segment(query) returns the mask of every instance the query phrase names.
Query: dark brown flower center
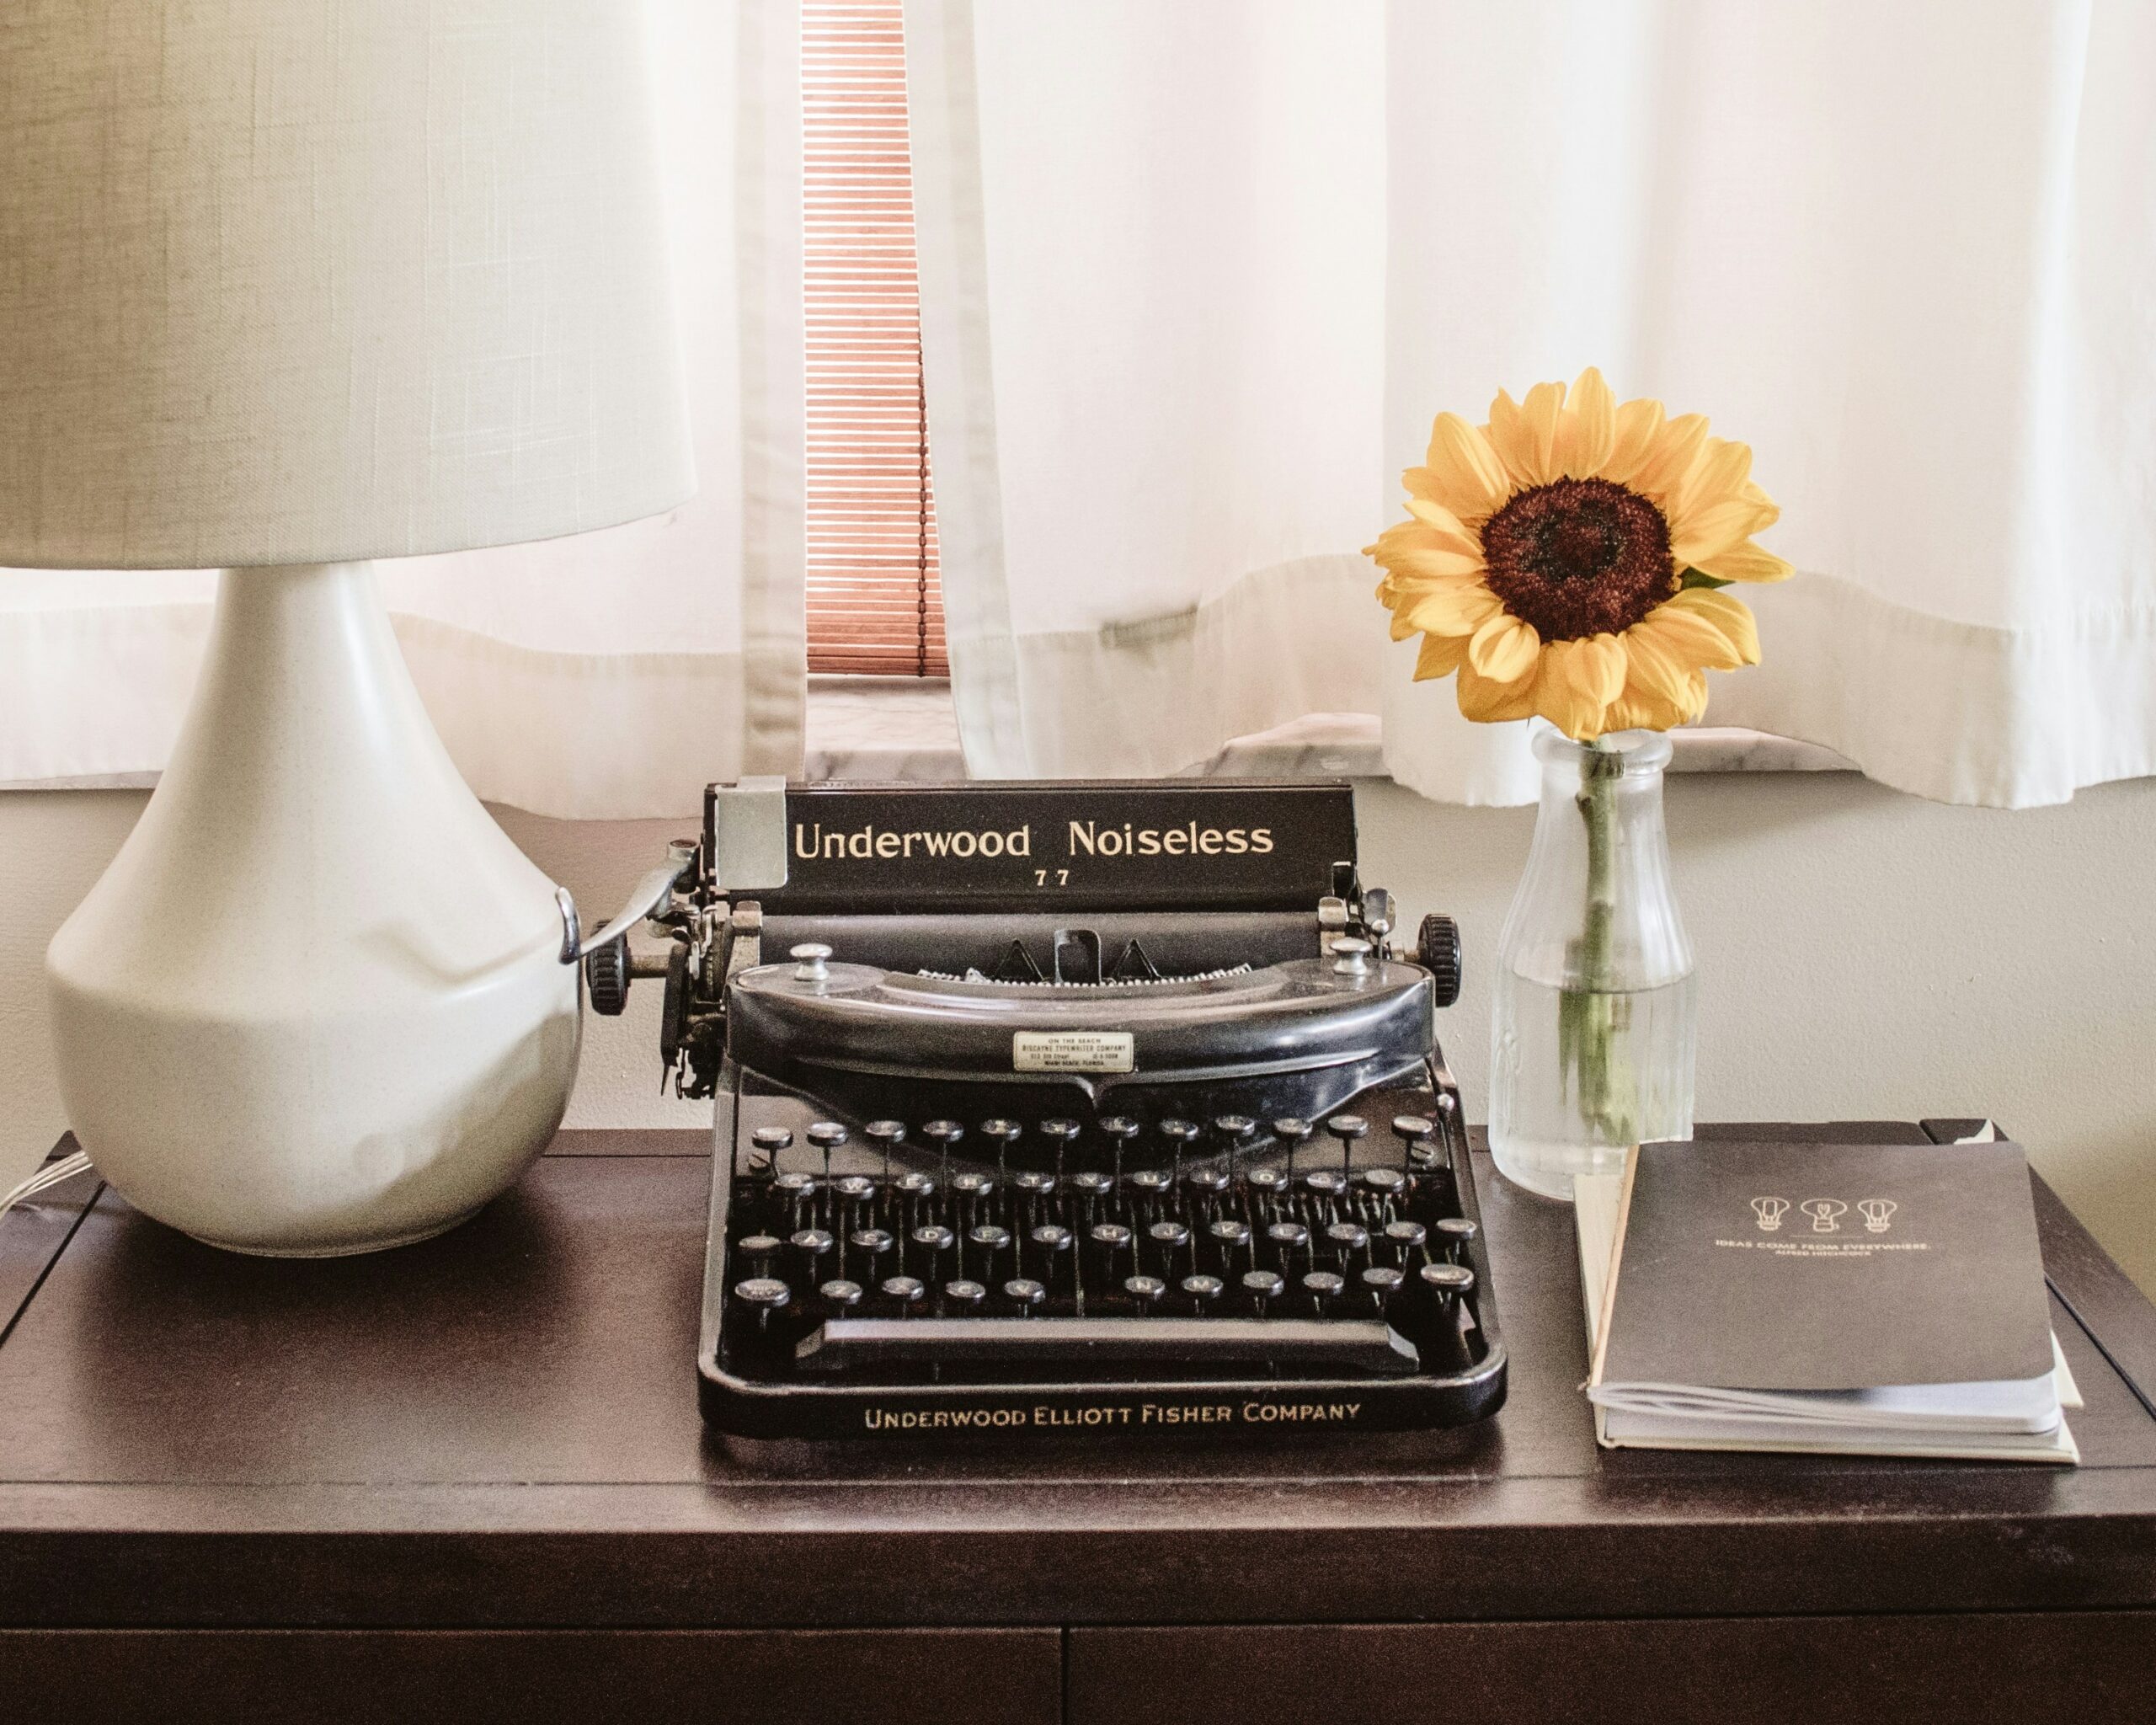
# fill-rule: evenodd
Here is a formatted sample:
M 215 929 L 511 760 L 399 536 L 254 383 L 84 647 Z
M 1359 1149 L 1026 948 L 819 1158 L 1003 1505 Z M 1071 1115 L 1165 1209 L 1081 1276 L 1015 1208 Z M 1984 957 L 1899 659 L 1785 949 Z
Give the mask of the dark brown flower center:
M 1519 493 L 1484 525 L 1483 540 L 1487 584 L 1509 611 L 1533 626 L 1545 642 L 1624 631 L 1674 592 L 1676 581 L 1668 522 L 1652 501 L 1624 486 L 1605 479 L 1566 478 Z

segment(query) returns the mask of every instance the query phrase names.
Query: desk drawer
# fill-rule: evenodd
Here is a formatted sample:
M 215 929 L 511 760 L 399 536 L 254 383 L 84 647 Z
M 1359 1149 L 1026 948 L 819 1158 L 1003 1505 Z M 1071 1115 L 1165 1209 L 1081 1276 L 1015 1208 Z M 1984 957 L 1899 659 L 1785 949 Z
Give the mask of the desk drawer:
M 356 1725 L 455 1718 L 462 1725 L 631 1719 L 645 1725 L 691 1720 L 710 1725 L 1051 1725 L 1060 1717 L 1060 1634 L 1046 1629 L 910 1631 L 3 1631 L 0 1640 L 0 1712 L 57 1725 L 141 1718 L 162 1724 Z
M 2012 1721 L 2014 1725 L 2079 1725 L 2141 1716 L 2150 1701 L 2156 1612 L 2078 1613 L 1598 1621 L 1075 1630 L 1070 1636 L 1068 1725 L 1406 1725 L 1441 1718 L 1503 1725 L 1876 1725 L 1879 1722 Z

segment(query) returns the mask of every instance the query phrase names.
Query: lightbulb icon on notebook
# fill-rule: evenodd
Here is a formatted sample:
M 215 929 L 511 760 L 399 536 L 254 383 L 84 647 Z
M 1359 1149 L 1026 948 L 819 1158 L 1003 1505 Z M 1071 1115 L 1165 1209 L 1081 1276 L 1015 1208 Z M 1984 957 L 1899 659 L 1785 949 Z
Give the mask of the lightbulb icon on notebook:
M 1812 1218 L 1813 1232 L 1817 1233 L 1839 1232 L 1838 1217 L 1846 1212 L 1848 1205 L 1840 1200 L 1828 1199 L 1814 1199 L 1804 1202 L 1800 1207 L 1803 1214 Z
M 1899 1207 L 1895 1200 L 1873 1198 L 1860 1201 L 1857 1207 L 1864 1220 L 1866 1231 L 1876 1233 L 1886 1232 L 1888 1229 L 1890 1218 Z
M 1790 1208 L 1788 1200 L 1776 1196 L 1759 1196 L 1750 1200 L 1750 1206 L 1755 1214 L 1758 1229 L 1764 1233 L 1780 1231 L 1783 1217 Z

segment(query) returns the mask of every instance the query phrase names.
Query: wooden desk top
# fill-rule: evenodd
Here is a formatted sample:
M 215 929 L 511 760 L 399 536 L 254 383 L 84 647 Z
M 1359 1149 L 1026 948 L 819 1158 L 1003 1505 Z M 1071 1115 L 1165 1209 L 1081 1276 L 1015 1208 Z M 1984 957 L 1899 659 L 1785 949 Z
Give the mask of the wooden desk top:
M 1511 1401 L 1496 1421 L 1469 1432 L 1099 1450 L 1054 1436 L 1027 1453 L 873 1446 L 726 1448 L 705 1436 L 692 1373 L 708 1166 L 702 1133 L 567 1132 L 515 1191 L 451 1236 L 382 1256 L 316 1263 L 222 1255 L 149 1222 L 87 1177 L 0 1223 L 0 1624 L 19 1626 L 741 1626 L 1338 1622 L 2148 1606 L 2156 1599 L 2156 1420 L 2136 1382 L 2156 1390 L 2156 1312 L 2045 1187 L 2037 1193 L 2059 1337 L 2089 1403 L 2073 1419 L 2082 1468 L 1599 1451 L 1593 1445 L 1571 1211 L 1522 1194 L 1478 1163 L 1497 1296 L 1512 1354 Z M 1817 1135 L 1921 1142 L 1913 1125 L 1805 1128 Z

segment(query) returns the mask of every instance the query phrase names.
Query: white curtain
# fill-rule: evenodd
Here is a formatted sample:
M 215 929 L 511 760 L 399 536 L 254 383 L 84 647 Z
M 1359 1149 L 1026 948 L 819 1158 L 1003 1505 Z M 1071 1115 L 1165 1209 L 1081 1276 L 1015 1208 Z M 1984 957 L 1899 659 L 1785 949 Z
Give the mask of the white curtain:
M 700 493 L 669 515 L 550 542 L 381 563 L 379 569 L 408 661 L 450 752 L 479 795 L 556 816 L 607 819 L 693 811 L 707 781 L 798 768 L 803 692 L 800 168 L 797 8 L 791 0 L 647 0 Z M 208 624 L 211 574 L 0 571 L 0 782 L 34 782 L 148 772 L 162 765 L 184 705 Z
M 1401 515 L 1398 483 L 1443 409 L 1481 419 L 1492 394 L 1599 366 L 1621 395 L 1656 395 L 1746 442 L 1784 517 L 1764 541 L 1798 565 L 1794 581 L 1756 590 L 1765 665 L 1716 678 L 1708 724 L 1748 725 L 1827 744 L 1889 784 L 1945 800 L 2015 805 L 2063 800 L 2082 784 L 2156 772 L 2156 8 L 2133 0 L 1524 0 L 1001 3 L 910 0 L 907 14 L 927 381 L 954 680 L 969 764 L 994 775 L 1171 771 L 1241 734 L 1319 710 L 1381 712 L 1394 775 L 1429 794 L 1475 802 L 1532 799 L 1524 726 L 1466 725 L 1447 684 L 1411 684 L 1412 647 L 1390 647 L 1359 547 Z

